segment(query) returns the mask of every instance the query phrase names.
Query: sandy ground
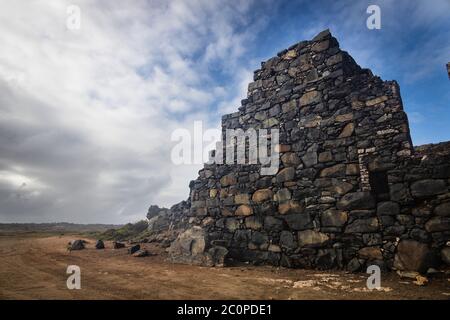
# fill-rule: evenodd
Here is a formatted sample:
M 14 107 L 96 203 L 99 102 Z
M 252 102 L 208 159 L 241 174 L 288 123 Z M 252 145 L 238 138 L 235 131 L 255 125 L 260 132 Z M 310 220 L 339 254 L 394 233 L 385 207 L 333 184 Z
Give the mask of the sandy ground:
M 69 236 L 16 235 L 0 235 L 0 299 L 446 299 L 450 299 L 450 285 L 449 274 L 431 280 L 427 286 L 420 287 L 407 280 L 400 279 L 395 273 L 382 274 L 382 291 L 370 291 L 365 287 L 367 275 L 342 272 L 325 272 L 306 270 L 295 270 L 271 267 L 255 267 L 251 266 L 218 268 L 212 268 L 172 264 L 166 261 L 163 252 L 155 256 L 136 258 L 128 255 L 126 249 L 111 250 L 111 243 L 106 242 L 106 250 L 94 250 L 94 240 L 88 239 L 87 250 L 68 252 L 66 248 L 67 243 L 76 237 Z M 67 275 L 66 270 L 68 265 L 78 265 L 81 269 L 81 290 L 68 290 L 66 286 Z M 158 250 L 148 245 L 149 250 Z

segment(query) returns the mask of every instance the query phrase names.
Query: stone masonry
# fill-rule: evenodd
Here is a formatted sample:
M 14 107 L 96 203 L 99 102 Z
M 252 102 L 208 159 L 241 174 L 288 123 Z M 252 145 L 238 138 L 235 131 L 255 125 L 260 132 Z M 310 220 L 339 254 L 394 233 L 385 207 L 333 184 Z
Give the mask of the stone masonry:
M 189 222 L 169 248 L 170 257 L 174 262 L 191 263 L 214 266 L 243 261 L 297 268 L 342 269 L 357 271 L 373 263 L 383 268 L 421 271 L 449 260 L 450 220 L 450 143 L 414 148 L 411 141 L 407 116 L 404 112 L 398 84 L 394 81 L 383 81 L 369 70 L 361 68 L 347 52 L 341 50 L 336 39 L 326 29 L 310 41 L 303 41 L 290 47 L 262 64 L 254 73 L 254 81 L 248 85 L 248 95 L 237 112 L 222 117 L 222 129 L 279 129 L 280 166 L 276 175 L 262 175 L 260 164 L 245 165 L 205 164 L 197 179 L 190 183 L 190 197 L 184 204 L 183 216 L 173 218 Z

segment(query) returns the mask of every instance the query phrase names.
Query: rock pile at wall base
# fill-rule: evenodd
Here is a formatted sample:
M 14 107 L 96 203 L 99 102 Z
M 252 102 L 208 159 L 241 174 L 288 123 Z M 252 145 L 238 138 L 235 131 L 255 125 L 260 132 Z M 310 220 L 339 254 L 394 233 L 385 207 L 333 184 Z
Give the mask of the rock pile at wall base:
M 262 175 L 260 164 L 242 165 L 205 164 L 197 179 L 190 183 L 190 196 L 188 200 L 150 219 L 155 230 L 183 222 L 168 251 L 173 262 L 218 266 L 232 260 L 297 268 L 340 269 L 358 271 L 371 264 L 376 264 L 385 269 L 401 269 L 423 271 L 427 268 L 448 262 L 450 233 L 450 143 L 412 147 L 407 116 L 403 109 L 399 88 L 395 81 L 383 81 L 369 70 L 360 68 L 347 52 L 341 50 L 336 39 L 326 29 L 310 41 L 301 41 L 263 63 L 261 69 L 254 71 L 254 82 L 249 84 L 248 94 L 236 112 L 222 117 L 222 129 L 278 129 L 280 133 L 280 166 L 276 175 Z

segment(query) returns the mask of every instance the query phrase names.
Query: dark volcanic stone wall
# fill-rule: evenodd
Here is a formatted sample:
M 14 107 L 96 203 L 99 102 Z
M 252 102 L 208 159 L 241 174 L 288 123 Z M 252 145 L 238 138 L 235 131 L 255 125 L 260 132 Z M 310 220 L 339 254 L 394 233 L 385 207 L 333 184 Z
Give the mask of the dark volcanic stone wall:
M 368 264 L 418 270 L 439 260 L 438 255 L 449 239 L 450 227 L 449 158 L 447 153 L 441 152 L 431 160 L 423 159 L 429 148 L 414 156 L 407 118 L 403 108 L 398 85 L 395 81 L 384 81 L 357 65 L 347 52 L 340 50 L 337 40 L 326 30 L 310 41 L 300 42 L 263 63 L 261 69 L 254 71 L 254 82 L 249 84 L 248 95 L 237 112 L 223 116 L 222 129 L 280 129 L 280 168 L 275 175 L 262 176 L 260 165 L 228 165 L 206 164 L 190 187 L 189 228 L 171 245 L 170 252 L 173 261 L 214 265 L 220 265 L 234 260 L 294 267 L 343 268 L 355 271 Z

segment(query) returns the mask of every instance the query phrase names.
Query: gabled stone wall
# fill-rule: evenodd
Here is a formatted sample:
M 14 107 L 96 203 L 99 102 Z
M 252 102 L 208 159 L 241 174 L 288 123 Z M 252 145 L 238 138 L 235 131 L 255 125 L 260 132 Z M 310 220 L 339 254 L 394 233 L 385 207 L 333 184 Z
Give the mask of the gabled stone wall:
M 422 253 L 421 262 L 431 264 L 432 249 L 441 250 L 449 239 L 449 170 L 445 163 L 448 158 L 445 152 L 429 163 L 414 155 L 407 118 L 403 108 L 398 85 L 395 81 L 384 81 L 357 65 L 347 52 L 341 50 L 336 39 L 326 30 L 317 35 L 313 40 L 300 42 L 265 62 L 254 73 L 254 82 L 249 84 L 248 95 L 237 112 L 223 116 L 222 129 L 279 129 L 279 171 L 274 175 L 262 175 L 260 164 L 244 165 L 205 164 L 198 178 L 190 183 L 189 229 L 173 243 L 170 252 L 174 261 L 212 265 L 220 265 L 234 260 L 294 267 L 345 268 L 355 271 L 369 263 L 392 268 L 398 248 L 415 246 Z M 410 263 L 401 257 L 396 259 L 396 266 Z M 443 162 L 438 173 L 433 161 Z

